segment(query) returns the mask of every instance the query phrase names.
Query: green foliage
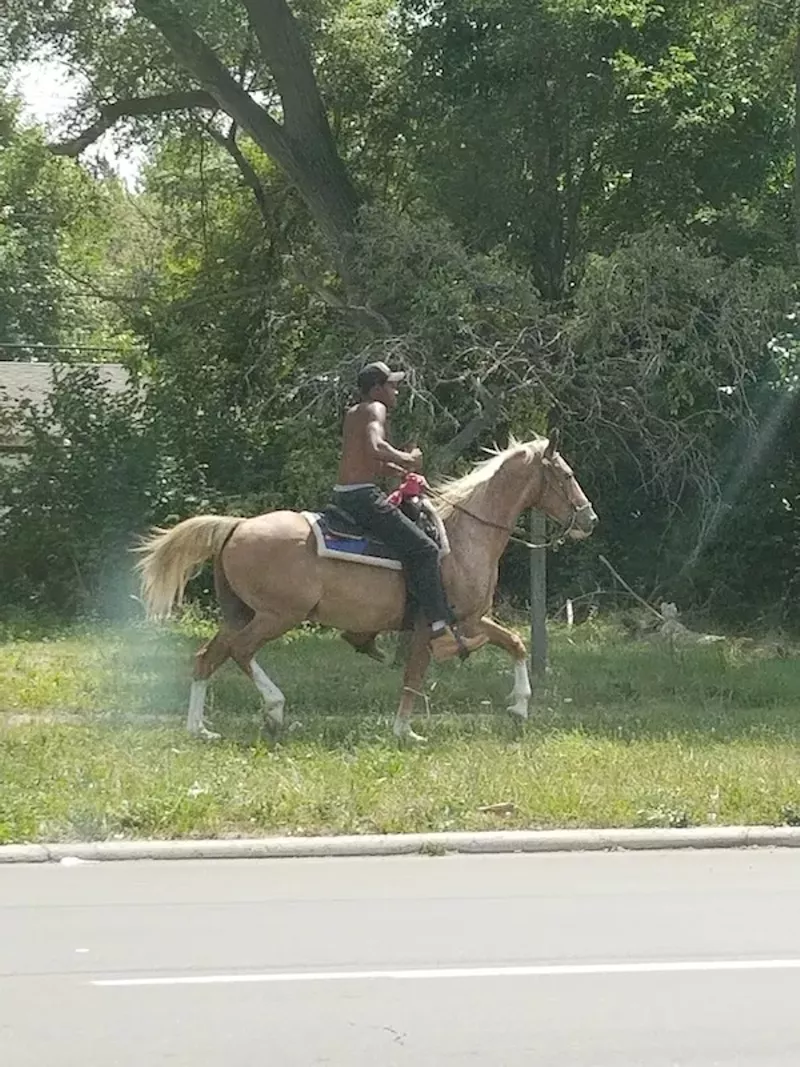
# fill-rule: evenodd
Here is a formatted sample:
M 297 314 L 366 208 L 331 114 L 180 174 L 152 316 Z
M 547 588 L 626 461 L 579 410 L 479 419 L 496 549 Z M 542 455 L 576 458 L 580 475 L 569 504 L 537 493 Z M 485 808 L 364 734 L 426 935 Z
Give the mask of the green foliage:
M 778 269 L 708 255 L 697 244 L 673 232 L 657 230 L 629 239 L 610 256 L 592 258 L 566 328 L 577 366 L 559 393 L 566 440 L 564 448 L 602 519 L 591 542 L 553 557 L 550 574 L 552 607 L 559 608 L 565 596 L 586 595 L 608 583 L 608 574 L 595 555 L 603 551 L 643 595 L 673 598 L 739 625 L 752 623 L 754 612 L 795 626 L 800 620 L 793 597 L 782 592 L 793 585 L 796 528 L 792 503 L 800 487 L 796 458 L 796 357 L 789 339 L 778 345 L 772 341 L 793 326 L 791 276 Z M 527 558 L 513 553 L 503 572 L 508 587 L 525 593 Z
M 106 597 L 122 597 L 124 582 L 117 581 L 124 554 L 149 513 L 165 506 L 175 490 L 175 478 L 166 486 L 157 441 L 143 414 L 142 403 L 134 392 L 115 395 L 101 384 L 92 368 L 56 374 L 56 387 L 42 408 L 22 407 L 16 430 L 30 440 L 30 457 L 16 466 L 0 468 L 0 497 L 8 508 L 0 520 L 2 550 L 0 555 L 6 599 L 44 608 L 118 611 L 123 605 L 102 600 Z M 164 498 L 156 496 L 161 485 Z
M 17 104 L 0 94 L 0 343 L 29 345 L 26 356 L 39 344 L 78 344 L 108 346 L 131 351 L 136 340 L 124 325 L 122 312 L 115 304 L 114 293 L 121 273 L 130 273 L 136 262 L 134 238 L 137 228 L 132 210 L 118 182 L 112 178 L 94 179 L 74 161 L 55 157 L 47 146 L 41 129 L 20 124 Z
M 755 250 L 771 258 L 792 255 L 785 170 L 792 151 L 789 117 L 792 78 L 774 75 L 785 37 L 784 29 L 761 22 L 757 48 L 753 47 L 754 30 L 739 5 L 723 0 L 708 4 L 615 0 L 590 5 L 564 0 L 521 5 L 517 0 L 406 0 L 401 4 L 407 60 L 401 89 L 413 172 L 425 196 L 456 225 L 460 235 L 485 247 L 506 246 L 517 261 L 532 269 L 542 294 L 549 298 L 562 298 L 579 282 L 586 253 L 609 250 L 625 235 L 668 221 L 712 237 L 734 254 Z M 782 205 L 774 200 L 780 182 Z
M 64 284 L 57 271 L 60 230 L 72 222 L 79 207 L 75 195 L 80 176 L 72 166 L 51 157 L 38 131 L 20 132 L 17 127 L 16 106 L 0 97 L 0 117 L 3 129 L 0 135 L 0 340 L 8 342 L 48 343 L 58 338 L 61 309 L 58 301 Z
M 435 360 L 447 359 L 460 344 L 481 334 L 487 343 L 512 332 L 526 319 L 536 318 L 542 314 L 541 302 L 522 272 L 512 270 L 500 257 L 472 253 L 459 241 L 452 227 L 438 217 L 399 215 L 373 207 L 364 211 L 358 239 L 356 264 L 374 301 L 401 330 L 421 339 Z
M 626 403 L 637 426 L 640 419 L 671 420 L 677 424 L 691 416 L 697 437 L 713 434 L 749 415 L 753 392 L 761 381 L 775 379 L 777 371 L 769 343 L 786 324 L 792 305 L 788 272 L 770 267 L 760 268 L 743 259 L 732 262 L 707 254 L 700 245 L 674 231 L 654 230 L 625 241 L 612 255 L 592 258 L 576 300 L 572 338 L 587 374 L 607 366 L 610 354 L 623 353 L 622 380 L 603 382 L 614 402 Z

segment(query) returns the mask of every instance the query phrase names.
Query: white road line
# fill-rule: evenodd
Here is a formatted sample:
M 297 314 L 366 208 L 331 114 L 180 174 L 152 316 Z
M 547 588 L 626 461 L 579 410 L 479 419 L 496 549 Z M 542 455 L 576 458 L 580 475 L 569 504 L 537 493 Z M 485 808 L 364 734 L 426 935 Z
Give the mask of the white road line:
M 435 980 L 544 977 L 711 972 L 736 972 L 782 970 L 800 970 L 800 959 L 754 960 L 716 960 L 547 965 L 348 971 L 288 972 L 245 974 L 198 975 L 94 980 L 89 984 L 99 987 L 143 987 L 273 983 L 277 984 L 391 980 Z

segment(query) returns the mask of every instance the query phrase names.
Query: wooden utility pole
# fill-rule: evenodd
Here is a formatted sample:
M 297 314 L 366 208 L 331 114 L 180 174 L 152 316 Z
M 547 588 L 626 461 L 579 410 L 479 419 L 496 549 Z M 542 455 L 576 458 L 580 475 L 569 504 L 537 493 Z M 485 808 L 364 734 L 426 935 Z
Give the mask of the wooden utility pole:
M 794 165 L 795 169 L 794 178 L 794 200 L 795 246 L 797 261 L 800 265 L 800 3 L 796 3 L 795 22 L 794 61 L 793 67 L 795 92 L 794 107 Z
M 539 678 L 543 677 L 547 666 L 548 646 L 546 620 L 546 547 L 530 549 L 530 606 L 531 638 L 530 642 L 532 675 Z M 532 544 L 544 546 L 546 539 L 546 517 L 543 512 L 533 509 L 530 515 L 530 539 Z

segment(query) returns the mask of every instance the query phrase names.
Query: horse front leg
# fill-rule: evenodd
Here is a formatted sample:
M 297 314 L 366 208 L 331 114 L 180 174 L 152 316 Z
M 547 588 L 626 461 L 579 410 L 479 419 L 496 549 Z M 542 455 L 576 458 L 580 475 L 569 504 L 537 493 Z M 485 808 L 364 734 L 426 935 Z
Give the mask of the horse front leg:
M 527 650 L 524 641 L 516 634 L 485 616 L 480 619 L 480 627 L 489 639 L 489 643 L 505 650 L 514 659 L 514 687 L 510 696 L 510 703 L 507 710 L 522 719 L 528 719 L 528 705 L 532 692 L 528 668 Z
M 405 664 L 403 682 L 403 691 L 394 723 L 393 732 L 399 740 L 410 742 L 424 743 L 426 739 L 422 736 L 415 733 L 411 726 L 410 719 L 413 711 L 415 696 L 422 696 L 422 685 L 430 661 L 429 638 L 428 626 L 420 624 L 415 629 L 412 635 Z

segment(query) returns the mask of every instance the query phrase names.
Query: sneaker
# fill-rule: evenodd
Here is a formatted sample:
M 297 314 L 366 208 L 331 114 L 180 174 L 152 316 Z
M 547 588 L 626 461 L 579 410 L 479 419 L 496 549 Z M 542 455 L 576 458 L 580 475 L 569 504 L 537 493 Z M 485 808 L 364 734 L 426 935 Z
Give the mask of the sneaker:
M 488 636 L 484 634 L 465 636 L 455 633 L 450 626 L 433 635 L 430 641 L 430 648 L 433 658 L 437 661 L 445 660 L 457 655 L 463 659 L 473 652 L 482 647 L 488 642 Z

